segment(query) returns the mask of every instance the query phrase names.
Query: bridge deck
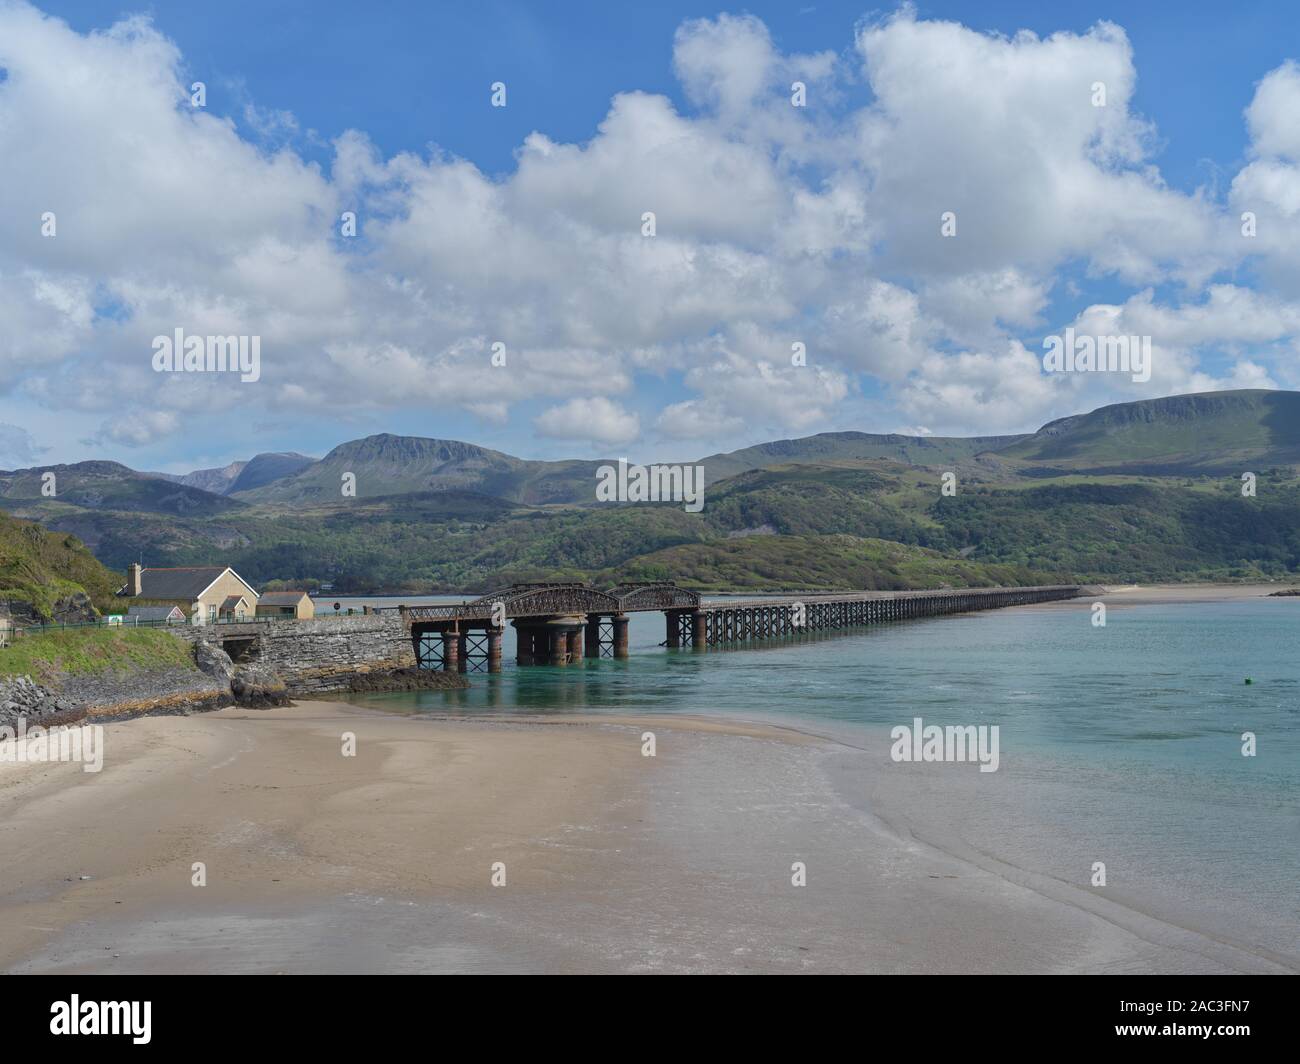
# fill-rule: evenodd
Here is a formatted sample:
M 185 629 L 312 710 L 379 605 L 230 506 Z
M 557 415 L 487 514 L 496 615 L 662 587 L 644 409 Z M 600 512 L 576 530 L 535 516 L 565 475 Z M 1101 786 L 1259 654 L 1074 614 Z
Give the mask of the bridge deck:
M 630 590 L 601 592 L 584 585 L 518 585 L 465 604 L 407 607 L 404 614 L 410 622 L 469 621 L 489 622 L 496 616 L 506 619 L 534 617 L 591 615 L 608 616 L 634 612 L 671 611 L 711 612 L 755 608 L 789 608 L 885 601 L 926 601 L 938 606 L 964 597 L 976 609 L 980 600 L 1001 601 L 1021 595 L 1067 597 L 1080 591 L 1079 585 L 1050 585 L 1027 587 L 821 593 L 795 596 L 703 601 L 700 595 L 669 584 L 622 585 Z

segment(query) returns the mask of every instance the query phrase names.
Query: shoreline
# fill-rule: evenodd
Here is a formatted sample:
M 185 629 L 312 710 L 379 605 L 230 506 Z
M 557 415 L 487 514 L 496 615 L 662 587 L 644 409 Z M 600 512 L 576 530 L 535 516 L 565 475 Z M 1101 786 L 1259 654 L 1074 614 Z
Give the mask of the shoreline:
M 838 795 L 829 764 L 850 749 L 824 737 L 771 724 L 700 715 L 471 718 L 397 715 L 333 700 L 267 710 L 227 709 L 190 717 L 148 717 L 106 725 L 105 770 L 91 777 L 74 765 L 0 766 L 0 797 L 10 809 L 0 833 L 0 865 L 9 870 L 0 897 L 0 970 L 101 972 L 240 971 L 1295 971 L 1300 963 L 1169 924 L 1105 899 L 958 854 Z M 790 885 L 795 861 L 807 865 L 808 886 Z M 341 756 L 343 732 L 356 734 L 356 757 Z M 490 885 L 496 860 L 506 863 L 506 885 Z M 195 861 L 204 861 L 207 885 L 191 885 Z M 656 734 L 655 757 L 641 756 L 646 731 Z

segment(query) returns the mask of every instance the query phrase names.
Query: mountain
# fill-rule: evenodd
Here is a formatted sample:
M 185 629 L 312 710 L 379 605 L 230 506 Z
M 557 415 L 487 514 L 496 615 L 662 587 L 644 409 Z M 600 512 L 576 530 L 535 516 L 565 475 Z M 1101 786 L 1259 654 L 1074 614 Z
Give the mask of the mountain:
M 538 505 L 594 500 L 595 471 L 600 461 L 527 461 L 494 450 L 458 441 L 379 434 L 339 445 L 318 462 L 313 462 L 294 474 L 239 493 L 240 500 L 264 504 L 313 503 L 343 501 L 344 474 L 353 474 L 357 498 L 443 490 L 471 491 L 514 502 Z
M 239 503 L 200 489 L 135 471 L 119 463 L 108 461 L 83 462 L 0 472 L 0 508 L 42 512 L 51 507 L 70 506 L 90 510 L 107 510 L 184 515 L 218 514 L 240 507 Z M 46 484 L 52 487 L 54 495 L 46 494 Z
M 894 434 L 881 435 L 857 432 L 830 432 L 802 438 L 780 440 L 703 458 L 707 484 L 754 469 L 801 463 L 819 464 L 884 459 L 909 465 L 931 467 L 948 466 L 965 462 L 984 452 L 995 452 L 1028 438 L 1022 435 L 972 437 L 918 437 Z
M 1083 472 L 1149 474 L 1224 473 L 1253 464 L 1262 467 L 1300 463 L 1300 392 L 1238 391 L 1136 401 L 1054 421 L 1032 434 L 961 437 L 925 437 L 845 431 L 769 442 L 700 459 L 709 486 L 752 471 L 802 465 L 871 468 L 874 463 L 886 462 L 921 469 L 950 469 L 974 476 L 1009 479 Z M 344 473 L 354 474 L 356 497 L 372 498 L 430 491 L 470 491 L 521 505 L 593 505 L 596 469 L 611 460 L 531 461 L 470 443 L 442 439 L 379 434 L 340 444 L 318 461 L 294 453 L 257 455 L 224 490 L 225 495 L 263 507 L 315 505 L 343 500 Z M 219 471 L 191 473 L 187 480 Z
M 225 488 L 223 494 L 233 494 L 250 491 L 286 477 L 292 476 L 315 463 L 316 459 L 293 452 L 261 453 L 246 463 L 233 463 L 228 469 L 239 468 Z
M 1051 422 L 1031 436 L 998 450 L 998 458 L 1026 464 L 1020 471 L 1037 475 L 1057 471 L 1103 474 L 1121 472 L 1172 475 L 1191 473 L 1238 474 L 1271 466 L 1286 466 L 1300 464 L 1300 392 L 1240 390 L 1183 395 L 1114 405 Z
M 230 564 L 256 584 L 280 578 L 300 587 L 328 581 L 341 590 L 482 591 L 510 581 L 677 578 L 702 588 L 886 587 L 1038 580 L 1108 581 L 1292 579 L 1300 568 L 1300 393 L 1243 391 L 1140 400 L 1054 421 L 1033 434 L 968 439 L 832 433 L 770 443 L 703 459 L 709 483 L 702 513 L 687 513 L 679 503 L 597 504 L 593 495 L 597 461 L 529 461 L 469 443 L 383 434 L 341 444 L 317 462 L 294 454 L 258 455 L 235 478 L 255 485 L 224 497 L 101 461 L 56 467 L 58 498 L 41 496 L 42 469 L 0 473 L 0 507 L 80 538 L 107 565 L 120 567 L 142 555 L 150 565 Z M 1258 474 L 1258 496 L 1241 496 L 1242 471 Z M 940 494 L 940 471 L 957 473 L 957 494 Z M 356 496 L 341 493 L 348 473 L 355 477 Z
M 200 489 L 213 494 L 228 495 L 243 491 L 249 491 L 281 478 L 295 474 L 315 462 L 314 458 L 291 452 L 259 453 L 247 461 L 234 461 L 225 466 L 198 470 L 183 475 L 151 472 L 142 475 Z
M 224 467 L 200 470 L 178 477 L 167 477 L 185 486 L 193 487 L 216 494 L 226 494 L 248 463 L 237 460 Z

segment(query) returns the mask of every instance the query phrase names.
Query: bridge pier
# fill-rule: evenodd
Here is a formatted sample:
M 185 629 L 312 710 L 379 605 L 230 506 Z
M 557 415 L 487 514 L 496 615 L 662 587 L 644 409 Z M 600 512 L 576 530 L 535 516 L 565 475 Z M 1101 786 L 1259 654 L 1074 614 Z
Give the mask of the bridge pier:
M 517 650 L 516 655 L 516 664 L 521 667 L 531 666 L 536 663 L 537 654 L 536 639 L 538 633 L 535 627 L 516 621 L 511 621 L 512 626 L 516 629 Z
M 548 658 L 550 666 L 564 666 L 568 664 L 567 648 L 568 644 L 568 633 L 562 630 L 550 629 L 547 634 L 549 646 L 549 654 Z
M 488 649 L 488 673 L 499 673 L 502 669 L 502 650 L 504 629 L 498 627 L 491 627 L 487 629 Z
M 600 655 L 600 638 L 601 616 L 597 614 L 588 614 L 585 629 L 585 656 L 589 658 L 598 659 Z
M 675 611 L 666 611 L 665 615 L 666 623 L 666 646 L 671 649 L 679 649 L 681 642 L 681 621 L 680 614 Z
M 708 614 L 702 610 L 695 610 L 692 615 L 692 645 L 694 649 L 699 650 L 705 649 L 707 645 L 708 627 Z
M 616 614 L 612 617 L 613 627 L 613 653 L 615 658 L 627 658 L 629 654 L 629 617 L 624 614 Z
M 460 658 L 461 638 L 459 633 L 454 628 L 441 632 L 443 644 L 443 671 L 449 672 L 456 671 L 463 671 L 460 667 Z

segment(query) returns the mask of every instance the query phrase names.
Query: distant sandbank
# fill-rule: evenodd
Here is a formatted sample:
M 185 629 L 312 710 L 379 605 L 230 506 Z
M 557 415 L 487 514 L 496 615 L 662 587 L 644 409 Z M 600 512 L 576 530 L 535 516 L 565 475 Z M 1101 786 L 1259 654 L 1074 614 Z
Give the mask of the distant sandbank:
M 1104 587 L 1104 594 L 1096 596 L 1086 596 L 1089 602 L 1098 600 L 1115 605 L 1147 605 L 1236 601 L 1265 598 L 1295 585 L 1283 583 L 1262 584 L 1210 584 L 1090 585 Z M 1077 605 L 1080 599 L 1070 602 L 1044 604 L 1036 608 Z

